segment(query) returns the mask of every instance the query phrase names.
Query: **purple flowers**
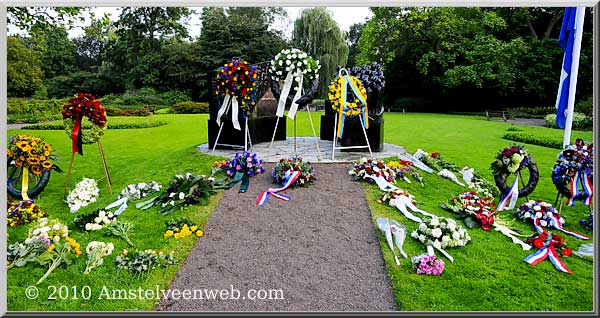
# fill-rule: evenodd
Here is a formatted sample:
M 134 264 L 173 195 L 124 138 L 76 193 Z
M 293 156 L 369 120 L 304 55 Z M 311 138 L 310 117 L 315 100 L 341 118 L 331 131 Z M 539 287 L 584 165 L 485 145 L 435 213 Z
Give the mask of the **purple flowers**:
M 438 276 L 442 274 L 445 268 L 445 264 L 442 259 L 438 259 L 433 255 L 430 256 L 425 254 L 423 255 L 412 257 L 411 261 L 413 265 L 413 267 L 417 270 L 417 274 L 422 274 Z
M 223 168 L 226 172 L 228 176 L 232 176 L 239 172 L 247 174 L 251 177 L 256 175 L 260 173 L 264 173 L 266 169 L 262 168 L 263 160 L 258 158 L 257 154 L 244 151 L 240 151 L 242 152 L 237 152 L 231 160 L 226 162 Z
M 350 71 L 350 75 L 354 76 L 361 80 L 368 94 L 382 90 L 385 86 L 385 80 L 383 71 L 381 65 L 375 62 L 373 62 L 370 64 L 363 65 L 359 67 L 353 67 Z

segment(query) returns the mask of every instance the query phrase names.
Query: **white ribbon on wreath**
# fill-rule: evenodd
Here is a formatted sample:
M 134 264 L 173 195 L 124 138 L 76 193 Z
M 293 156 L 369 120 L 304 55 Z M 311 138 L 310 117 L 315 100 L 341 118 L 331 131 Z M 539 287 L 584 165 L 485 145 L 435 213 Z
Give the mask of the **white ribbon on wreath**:
M 235 95 L 231 95 L 227 94 L 225 97 L 217 115 L 217 125 L 221 126 L 221 118 L 226 112 L 230 105 L 232 109 L 232 122 L 235 129 L 241 130 L 238 118 L 238 112 L 239 108 L 237 98 Z
M 298 83 L 297 86 L 296 92 L 292 100 L 292 103 L 290 107 L 290 111 L 288 113 L 288 117 L 293 120 L 295 117 L 298 108 L 298 104 L 296 102 L 301 96 L 302 92 L 303 78 L 303 73 L 301 69 L 297 68 L 295 73 L 291 69 L 288 73 L 284 81 L 283 89 L 281 91 L 277 109 L 276 116 L 283 117 L 288 96 L 293 85 L 295 80 Z

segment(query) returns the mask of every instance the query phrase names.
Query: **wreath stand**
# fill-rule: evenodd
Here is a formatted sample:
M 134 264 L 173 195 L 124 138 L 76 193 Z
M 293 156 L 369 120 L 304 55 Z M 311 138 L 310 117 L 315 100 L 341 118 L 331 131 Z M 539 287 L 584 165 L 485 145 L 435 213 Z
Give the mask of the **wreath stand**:
M 109 193 L 112 194 L 112 184 L 104 152 L 100 140 L 97 140 L 98 148 L 101 159 L 103 166 L 106 180 L 107 180 L 108 187 L 109 189 Z M 64 186 L 63 196 L 66 197 L 67 195 L 67 190 L 69 183 L 70 176 L 72 169 L 75 156 L 76 153 L 72 153 L 72 154 Z
M 320 148 L 318 142 L 314 125 L 311 114 L 309 105 L 306 105 L 306 108 L 311 126 L 312 131 L 317 151 L 317 161 L 321 161 Z M 296 116 L 294 116 L 293 123 L 294 138 L 293 139 L 293 151 L 294 155 L 297 155 L 297 143 Z M 281 117 L 277 117 L 276 123 L 269 149 L 272 149 L 277 130 L 279 121 Z
M 370 155 L 371 158 L 373 158 L 373 155 L 364 124 L 363 119 L 363 115 L 359 114 L 361 126 L 367 145 L 361 146 L 344 146 L 336 147 L 337 139 L 338 139 L 337 130 L 338 120 L 338 116 L 335 116 L 334 129 L 334 131 L 332 143 L 332 160 L 335 160 L 335 150 L 350 149 L 368 148 Z
M 564 204 L 564 199 L 567 198 L 561 191 L 557 190 L 557 193 L 554 204 L 553 206 L 556 207 L 558 206 L 557 210 L 559 214 L 560 213 L 562 212 L 563 202 Z M 593 212 L 592 209 L 591 204 L 586 206 L 588 207 L 588 210 L 591 214 Z M 580 175 L 577 177 L 579 178 L 581 183 L 583 182 L 582 176 Z
M 244 126 L 245 124 L 244 131 L 244 146 L 243 144 L 244 151 L 252 150 L 252 148 L 253 148 L 251 139 L 248 126 L 248 116 L 246 116 Z M 219 129 L 212 151 L 214 153 L 217 145 L 227 146 L 230 147 L 239 148 L 243 147 L 241 145 L 225 144 L 219 143 L 220 136 L 223 128 L 224 122 L 221 122 Z M 227 113 L 229 109 L 230 105 L 228 105 L 225 111 L 225 113 Z M 248 144 L 249 144 L 249 148 L 248 149 Z

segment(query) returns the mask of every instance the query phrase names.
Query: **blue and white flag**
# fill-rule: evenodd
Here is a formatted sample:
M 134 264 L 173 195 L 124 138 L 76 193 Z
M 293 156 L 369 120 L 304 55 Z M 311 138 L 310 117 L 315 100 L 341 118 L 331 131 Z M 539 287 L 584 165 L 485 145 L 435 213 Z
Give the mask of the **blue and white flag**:
M 558 41 L 559 46 L 563 49 L 564 53 L 563 61 L 556 103 L 557 113 L 556 123 L 561 129 L 565 129 L 567 120 L 567 111 L 571 111 L 574 104 L 575 92 L 579 61 L 579 54 L 583 24 L 583 17 L 585 13 L 585 7 L 566 7 Z

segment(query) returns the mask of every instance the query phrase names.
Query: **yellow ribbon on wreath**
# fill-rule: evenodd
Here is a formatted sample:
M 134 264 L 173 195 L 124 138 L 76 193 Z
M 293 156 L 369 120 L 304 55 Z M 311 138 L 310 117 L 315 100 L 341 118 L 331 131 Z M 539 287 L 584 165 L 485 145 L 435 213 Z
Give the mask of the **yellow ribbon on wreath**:
M 341 69 L 337 78 L 332 81 L 329 87 L 329 92 L 328 97 L 331 103 L 333 110 L 337 112 L 338 120 L 337 134 L 341 139 L 345 120 L 346 117 L 352 117 L 362 115 L 363 124 L 366 130 L 368 127 L 368 111 L 366 91 L 361 81 L 357 78 L 348 74 L 348 73 L 345 69 Z M 348 85 L 353 93 L 353 100 L 348 101 L 347 94 Z M 346 75 L 342 75 L 342 71 L 346 72 Z

